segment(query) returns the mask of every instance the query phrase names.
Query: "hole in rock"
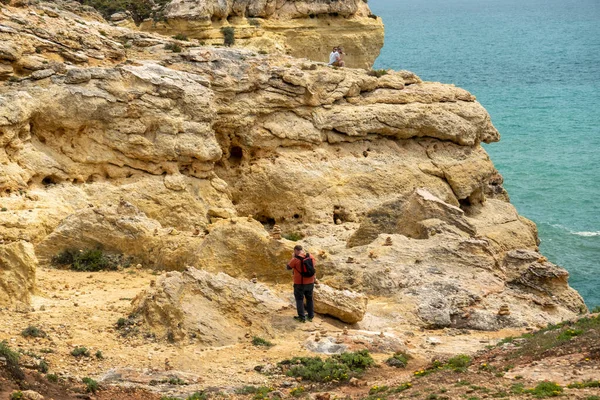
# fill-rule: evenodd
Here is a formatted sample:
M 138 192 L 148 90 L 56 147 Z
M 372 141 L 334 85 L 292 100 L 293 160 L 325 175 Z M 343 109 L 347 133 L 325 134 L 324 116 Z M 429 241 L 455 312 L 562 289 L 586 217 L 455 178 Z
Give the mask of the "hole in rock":
M 337 205 L 334 206 L 333 215 L 333 221 L 335 224 L 339 224 L 350 221 L 350 216 L 348 212 L 344 209 L 344 207 Z
M 54 175 L 50 175 L 48 176 L 47 176 L 42 179 L 42 184 L 46 186 L 53 185 L 60 183 L 60 179 Z
M 233 146 L 230 150 L 230 159 L 242 159 L 243 157 L 243 150 L 241 147 L 237 146 Z
M 465 210 L 467 208 L 471 206 L 471 202 L 470 202 L 469 198 L 464 198 L 466 199 L 458 199 L 459 203 L 461 209 Z
M 293 218 L 296 219 L 300 219 L 301 217 L 301 215 L 300 215 L 296 213 L 296 214 L 293 215 Z
M 276 222 L 274 218 L 262 215 L 259 215 L 254 218 L 258 221 L 264 226 L 267 228 L 272 228 L 275 224 Z

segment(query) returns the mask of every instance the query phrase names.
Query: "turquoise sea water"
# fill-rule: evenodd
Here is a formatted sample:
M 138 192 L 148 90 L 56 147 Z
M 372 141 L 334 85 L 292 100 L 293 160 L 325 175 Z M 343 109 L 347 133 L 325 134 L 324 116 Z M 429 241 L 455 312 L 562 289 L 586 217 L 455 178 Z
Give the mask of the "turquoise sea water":
M 501 142 L 485 146 L 505 180 L 505 186 L 519 212 L 537 223 L 542 242 L 541 250 L 550 260 L 567 269 L 571 273 L 570 284 L 580 292 L 589 307 L 600 306 L 600 0 L 370 0 L 372 12 L 382 17 L 386 28 L 385 46 L 374 68 L 410 69 L 425 80 L 453 83 L 472 92 L 489 112 L 495 125 L 501 133 Z

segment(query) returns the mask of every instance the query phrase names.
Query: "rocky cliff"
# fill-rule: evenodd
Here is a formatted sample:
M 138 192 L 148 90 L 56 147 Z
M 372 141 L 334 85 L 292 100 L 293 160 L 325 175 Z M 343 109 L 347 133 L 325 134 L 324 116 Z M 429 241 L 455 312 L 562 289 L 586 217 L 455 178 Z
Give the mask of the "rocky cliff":
M 236 0 L 224 2 L 213 0 L 175 0 L 167 3 L 162 12 L 161 21 L 151 20 L 144 21 L 140 26 L 141 30 L 157 32 L 167 35 L 183 34 L 191 38 L 196 38 L 209 43 L 223 43 L 222 27 L 230 27 L 234 29 L 236 42 L 255 51 L 283 52 L 299 58 L 306 58 L 316 61 L 327 61 L 332 47 L 340 45 L 344 47 L 346 64 L 351 67 L 367 68 L 372 66 L 383 45 L 383 25 L 381 19 L 371 13 L 366 2 L 362 0 L 342 0 L 338 1 L 320 0 L 294 0 L 242 1 Z
M 249 278 L 275 288 L 291 279 L 283 267 L 295 242 L 278 238 L 273 225 L 317 255 L 320 281 L 339 291 L 351 290 L 379 300 L 368 307 L 362 327 L 373 330 L 393 327 L 401 321 L 416 327 L 490 329 L 542 325 L 572 316 L 586 309 L 579 295 L 567 285 L 568 273 L 539 255 L 536 225 L 517 214 L 502 186 L 502 179 L 480 144 L 500 140 L 488 114 L 470 93 L 454 86 L 422 81 L 414 74 L 403 70 L 377 77 L 358 69 L 332 69 L 321 63 L 278 55 L 260 55 L 251 50 L 214 48 L 105 24 L 90 10 L 74 4 L 42 3 L 25 7 L 3 6 L 0 12 L 0 168 L 0 251 L 14 255 L 15 248 L 32 248 L 43 266 L 63 250 L 100 248 L 151 268 L 184 271 L 189 266 L 244 281 L 230 284 L 252 294 L 246 282 Z M 34 255 L 3 260 L 2 271 L 26 271 L 0 276 L 9 298 L 26 302 L 33 289 Z M 272 9 L 269 2 L 259 7 L 235 4 L 224 8 L 202 7 L 207 16 L 296 16 L 302 1 Z M 166 14 L 184 17 L 199 11 L 186 2 L 172 2 Z M 143 322 L 160 334 L 159 318 L 148 311 Z M 229 283 L 229 277 L 202 275 L 201 282 Z M 341 14 L 346 3 L 338 2 L 318 7 Z M 226 332 L 231 323 L 225 318 L 214 327 Z M 163 307 L 145 300 L 145 311 Z M 170 293 L 155 293 L 154 299 L 173 298 Z

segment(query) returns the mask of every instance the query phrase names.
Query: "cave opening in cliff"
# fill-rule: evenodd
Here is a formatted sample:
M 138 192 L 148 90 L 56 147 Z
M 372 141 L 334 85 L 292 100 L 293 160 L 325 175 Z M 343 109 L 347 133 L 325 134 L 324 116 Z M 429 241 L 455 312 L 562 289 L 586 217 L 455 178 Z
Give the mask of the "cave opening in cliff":
M 56 176 L 54 175 L 49 175 L 45 177 L 44 177 L 41 182 L 44 186 L 54 185 L 60 183 L 60 179 Z
M 276 222 L 275 218 L 274 218 L 260 214 L 255 217 L 255 219 L 259 222 L 265 227 L 270 229 L 271 228 L 276 224 Z
M 470 200 L 469 198 L 466 198 L 462 199 L 458 199 L 460 208 L 464 211 L 470 207 L 472 205 Z
M 243 156 L 243 150 L 241 147 L 237 146 L 232 146 L 230 149 L 229 154 L 229 158 L 230 164 L 237 165 L 238 165 L 242 162 Z

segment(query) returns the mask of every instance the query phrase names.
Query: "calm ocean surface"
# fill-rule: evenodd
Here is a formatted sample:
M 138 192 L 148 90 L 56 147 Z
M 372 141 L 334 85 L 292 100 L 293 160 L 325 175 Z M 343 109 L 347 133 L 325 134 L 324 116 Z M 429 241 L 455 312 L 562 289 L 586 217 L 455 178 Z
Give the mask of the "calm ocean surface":
M 541 251 L 553 262 L 567 269 L 571 273 L 570 284 L 580 292 L 589 307 L 600 306 L 600 0 L 370 0 L 369 5 L 374 13 L 382 17 L 386 28 L 385 46 L 374 68 L 410 69 L 425 80 L 453 83 L 472 92 L 489 112 L 502 137 L 500 142 L 485 146 L 505 180 L 505 186 L 519 212 L 537 223 L 542 242 Z

